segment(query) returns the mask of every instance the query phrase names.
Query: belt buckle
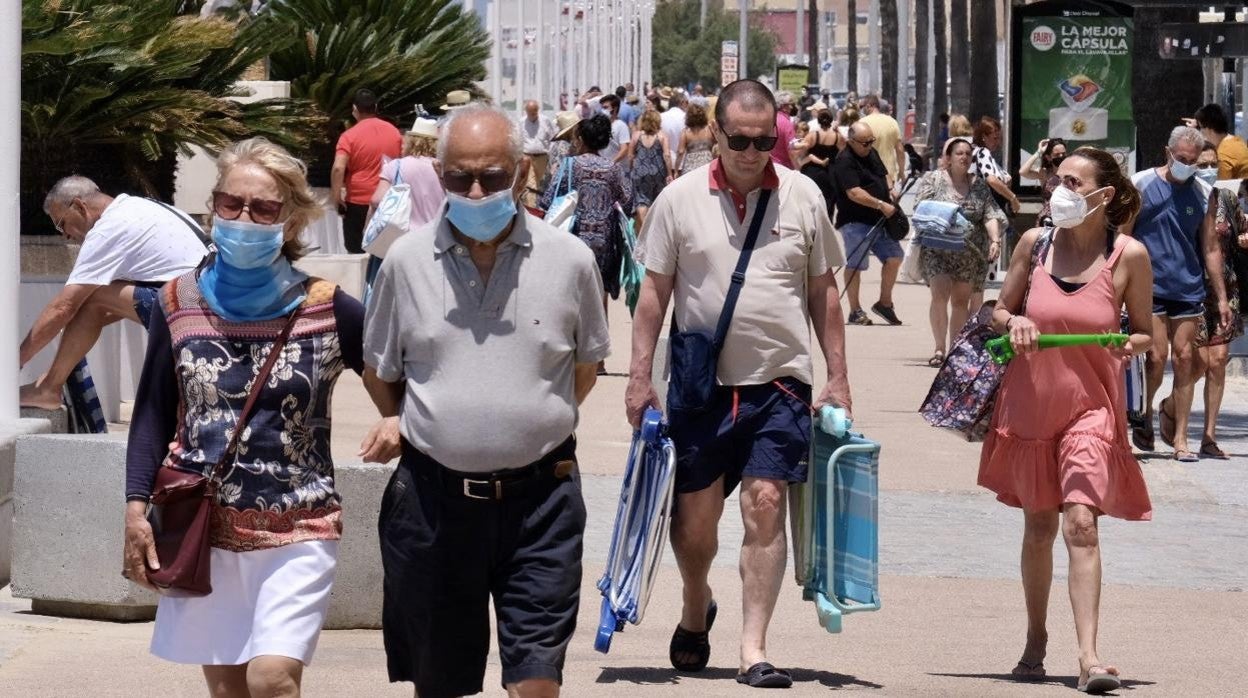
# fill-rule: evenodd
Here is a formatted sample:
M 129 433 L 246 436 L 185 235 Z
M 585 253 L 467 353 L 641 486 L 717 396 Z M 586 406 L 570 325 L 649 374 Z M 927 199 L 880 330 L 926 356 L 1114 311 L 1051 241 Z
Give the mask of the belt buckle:
M 501 499 L 501 482 L 496 480 L 474 480 L 465 478 L 463 481 L 463 495 L 468 498 L 482 500 Z M 484 496 L 475 494 L 470 491 L 471 484 L 484 484 L 489 485 L 492 481 L 495 486 L 495 497 Z

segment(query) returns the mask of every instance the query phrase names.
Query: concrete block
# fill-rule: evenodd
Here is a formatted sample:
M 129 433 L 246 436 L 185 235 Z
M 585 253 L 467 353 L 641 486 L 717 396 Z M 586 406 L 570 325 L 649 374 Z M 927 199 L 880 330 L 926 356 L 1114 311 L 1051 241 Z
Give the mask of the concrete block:
M 56 410 L 48 410 L 32 407 L 20 407 L 20 418 L 47 421 L 50 427 L 41 433 L 69 433 L 69 420 L 68 411 L 63 407 Z
M 0 422 L 0 587 L 4 587 L 10 580 L 12 542 L 14 522 L 14 489 L 16 456 L 17 452 L 16 443 L 19 437 L 26 435 L 49 432 L 52 426 L 48 420 L 41 419 L 23 418 L 15 422 Z
M 14 597 L 32 599 L 35 610 L 117 620 L 145 620 L 154 617 L 156 595 L 121 577 L 124 530 L 124 489 L 126 442 L 123 434 L 109 435 L 62 435 L 28 436 L 18 439 L 15 484 L 12 591 Z
M 362 300 L 364 296 L 365 283 L 369 256 L 362 254 L 313 254 L 304 257 L 296 262 L 294 266 L 310 275 L 317 276 L 336 283 L 347 293 L 358 299 Z
M 340 543 L 338 567 L 324 629 L 373 629 L 381 627 L 382 598 L 384 577 L 378 539 L 378 522 L 381 499 L 394 467 L 390 465 L 348 463 L 336 465 L 336 486 L 343 499 L 343 537 Z

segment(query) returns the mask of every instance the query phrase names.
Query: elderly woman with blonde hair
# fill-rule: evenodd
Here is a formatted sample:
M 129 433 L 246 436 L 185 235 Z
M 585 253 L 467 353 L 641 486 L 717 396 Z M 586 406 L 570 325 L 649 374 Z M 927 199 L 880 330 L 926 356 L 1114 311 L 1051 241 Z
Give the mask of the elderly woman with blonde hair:
M 127 454 L 124 576 L 152 589 L 162 567 L 146 512 L 159 471 L 201 475 L 213 480 L 208 530 L 211 591 L 205 596 L 164 595 L 160 598 L 151 646 L 152 654 L 172 662 L 201 665 L 212 696 L 299 696 L 303 667 L 311 661 L 326 612 L 337 563 L 341 511 L 330 448 L 331 394 L 344 366 L 361 373 L 363 308 L 331 282 L 308 276 L 291 265 L 305 252 L 298 235 L 322 209 L 307 185 L 305 164 L 265 139 L 255 138 L 234 144 L 218 158 L 219 175 L 210 202 L 215 250 L 197 269 L 166 283 L 153 310 L 146 358 L 135 402 Z

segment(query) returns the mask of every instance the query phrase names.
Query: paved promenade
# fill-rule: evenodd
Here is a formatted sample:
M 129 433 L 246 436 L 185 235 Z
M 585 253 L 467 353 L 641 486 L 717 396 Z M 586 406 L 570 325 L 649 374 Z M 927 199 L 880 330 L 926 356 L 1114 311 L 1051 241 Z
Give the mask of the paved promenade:
M 915 412 L 936 372 L 923 364 L 930 351 L 926 288 L 902 285 L 897 292 L 897 309 L 906 326 L 849 327 L 848 345 L 858 429 L 882 442 L 881 550 L 884 606 L 880 612 L 847 617 L 843 634 L 830 636 L 817 625 L 813 605 L 802 601 L 792 579 L 786 580 L 772 628 L 770 653 L 777 665 L 792 668 L 796 683 L 791 695 L 820 695 L 832 690 L 866 691 L 879 696 L 1072 696 L 1077 670 L 1074 630 L 1065 589 L 1065 550 L 1059 538 L 1055 548 L 1056 574 L 1050 609 L 1049 682 L 1027 685 L 1010 682 L 1008 674 L 1021 652 L 1025 622 L 1017 566 L 1022 516 L 975 486 L 979 447 L 928 427 Z M 1231 382 L 1225 403 L 1221 443 L 1233 459 L 1182 465 L 1161 454 L 1142 460 L 1154 504 L 1153 522 L 1102 521 L 1105 591 L 1102 598 L 1101 655 L 1123 669 L 1126 695 L 1184 696 L 1237 695 L 1248 648 L 1248 398 L 1248 383 Z M 667 642 L 679 612 L 679 577 L 669 552 L 644 622 L 617 635 L 608 656 L 591 650 L 601 597 L 593 586 L 601 572 L 630 434 L 621 414 L 630 325 L 622 303 L 611 307 L 615 354 L 584 410 L 579 436 L 589 518 L 580 623 L 566 666 L 566 696 L 732 696 L 750 693 L 734 682 L 741 593 L 736 568 L 741 530 L 735 496 L 727 508 L 712 580 L 720 606 L 710 667 L 698 676 L 679 676 L 667 666 Z M 0 589 L 0 696 L 197 696 L 205 694 L 197 669 L 160 663 L 145 652 L 152 625 L 88 622 L 35 615 Z M 368 631 L 324 632 L 315 662 L 305 673 L 306 696 L 411 696 L 410 687 L 386 683 L 380 633 Z M 335 457 L 351 461 L 372 413 L 357 379 L 345 379 L 335 398 Z M 501 695 L 497 659 L 491 659 L 485 695 Z M 867 275 L 862 297 L 869 305 L 875 293 L 875 273 Z

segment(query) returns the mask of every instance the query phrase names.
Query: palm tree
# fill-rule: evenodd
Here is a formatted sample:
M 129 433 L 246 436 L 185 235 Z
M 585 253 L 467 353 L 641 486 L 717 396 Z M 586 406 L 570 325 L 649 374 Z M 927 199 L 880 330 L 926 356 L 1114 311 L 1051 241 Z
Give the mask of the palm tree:
M 894 114 L 904 120 L 905 106 L 901 99 L 901 93 L 898 89 L 898 57 L 899 53 L 898 38 L 899 33 L 897 0 L 880 0 L 879 10 L 881 21 L 881 96 L 894 104 Z
M 970 35 L 968 27 L 968 0 L 951 0 L 949 7 L 948 28 L 949 74 L 950 80 L 949 87 L 950 107 L 953 112 L 965 114 L 969 111 L 971 82 L 970 71 Z M 980 1 L 977 6 L 987 5 L 991 8 L 993 3 Z M 992 43 L 995 47 L 995 36 Z
M 359 88 L 369 88 L 378 95 L 381 116 L 397 123 L 409 122 L 418 104 L 431 109 L 441 104 L 448 91 L 470 88 L 473 82 L 485 78 L 485 62 L 490 53 L 490 41 L 477 16 L 453 0 L 288 0 L 268 4 L 267 12 L 299 39 L 280 46 L 270 53 L 271 78 L 290 81 L 292 96 L 309 100 L 329 117 L 322 145 L 316 150 L 309 167 L 312 183 L 327 186 L 334 143 L 350 122 L 352 97 Z
M 930 50 L 929 40 L 931 0 L 915 0 L 915 9 L 913 15 L 913 19 L 915 27 L 915 105 L 916 113 L 916 124 L 926 124 L 929 130 L 936 128 L 933 116 L 927 109 L 928 87 L 929 76 L 927 66 L 927 57 Z
M 858 92 L 858 56 L 857 33 L 858 29 L 857 14 L 857 0 L 847 0 L 848 33 L 847 38 L 847 89 L 851 92 Z
M 947 85 L 948 81 L 947 64 L 946 16 L 944 0 L 933 0 L 931 11 L 931 18 L 934 48 L 934 62 L 932 80 L 932 127 L 929 131 L 929 144 L 934 157 L 938 157 L 936 150 L 942 145 L 939 141 L 939 129 L 936 125 L 938 115 L 948 110 L 948 98 Z
M 177 14 L 183 5 L 171 2 L 102 3 L 97 0 L 23 0 L 21 186 L 22 231 L 29 234 L 52 233 L 52 225 L 41 213 L 42 196 L 60 177 L 75 173 L 91 177 L 108 193 L 128 192 L 172 199 L 177 151 L 196 145 L 213 151 L 248 135 L 263 134 L 296 149 L 306 147 L 322 120 L 311 106 L 299 100 L 269 100 L 243 105 L 233 99 L 242 96 L 235 84 L 244 71 L 273 47 L 282 45 L 290 33 L 267 18 L 219 15 L 209 18 Z
M 998 96 L 997 32 L 996 3 L 975 3 L 975 9 L 970 18 L 971 26 L 971 58 L 969 106 L 968 114 L 974 120 L 986 115 L 999 119 Z

